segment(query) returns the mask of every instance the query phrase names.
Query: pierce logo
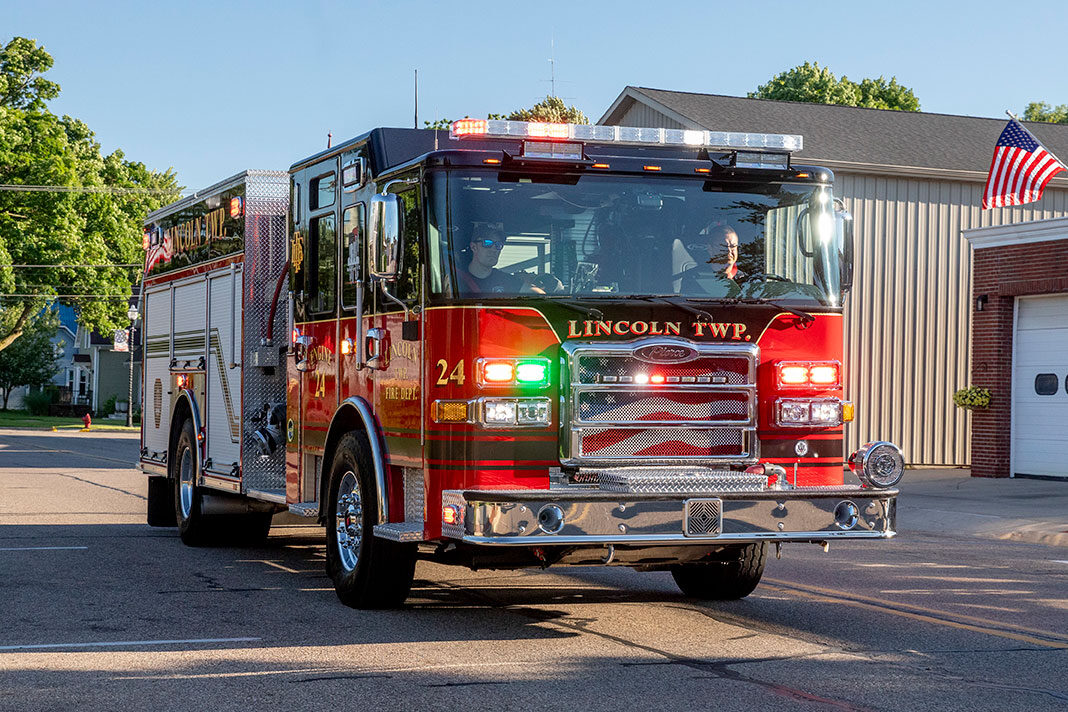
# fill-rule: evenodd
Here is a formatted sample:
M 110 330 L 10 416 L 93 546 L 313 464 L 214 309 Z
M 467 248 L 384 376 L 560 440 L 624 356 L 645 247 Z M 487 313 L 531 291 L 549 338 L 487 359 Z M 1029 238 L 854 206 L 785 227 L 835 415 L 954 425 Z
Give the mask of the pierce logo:
M 694 349 L 684 346 L 656 344 L 644 347 L 637 350 L 634 354 L 640 359 L 649 362 L 660 363 L 686 361 L 695 357 L 697 352 Z

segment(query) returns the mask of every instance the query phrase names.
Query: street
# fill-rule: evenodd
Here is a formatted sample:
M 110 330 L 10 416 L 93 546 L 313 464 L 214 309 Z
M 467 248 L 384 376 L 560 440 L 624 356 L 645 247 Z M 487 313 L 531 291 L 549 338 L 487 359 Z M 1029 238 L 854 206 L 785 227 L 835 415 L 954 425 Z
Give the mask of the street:
M 114 709 L 387 709 L 940 710 L 1068 709 L 1068 547 L 903 531 L 889 542 L 832 544 L 828 553 L 813 545 L 785 545 L 782 560 L 770 560 L 763 583 L 745 601 L 698 604 L 679 593 L 669 574 L 598 568 L 476 572 L 420 562 L 410 602 L 403 610 L 376 612 L 350 610 L 339 603 L 323 570 L 323 530 L 278 516 L 267 545 L 254 549 L 184 547 L 173 530 L 145 526 L 145 477 L 136 468 L 138 437 L 114 433 L 58 433 L 0 429 L 0 710 Z

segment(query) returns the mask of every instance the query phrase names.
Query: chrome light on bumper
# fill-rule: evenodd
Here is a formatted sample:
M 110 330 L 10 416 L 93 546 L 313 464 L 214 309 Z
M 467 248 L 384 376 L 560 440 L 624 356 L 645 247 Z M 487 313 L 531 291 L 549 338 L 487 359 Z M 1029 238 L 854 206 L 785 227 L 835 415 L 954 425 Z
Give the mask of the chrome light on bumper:
M 876 488 L 883 489 L 895 486 L 903 477 L 905 464 L 902 452 L 897 446 L 889 442 L 877 441 L 866 444 L 849 457 L 849 466 L 864 483 Z
M 842 402 L 836 398 L 780 398 L 775 401 L 775 416 L 776 424 L 780 427 L 834 427 L 842 424 Z

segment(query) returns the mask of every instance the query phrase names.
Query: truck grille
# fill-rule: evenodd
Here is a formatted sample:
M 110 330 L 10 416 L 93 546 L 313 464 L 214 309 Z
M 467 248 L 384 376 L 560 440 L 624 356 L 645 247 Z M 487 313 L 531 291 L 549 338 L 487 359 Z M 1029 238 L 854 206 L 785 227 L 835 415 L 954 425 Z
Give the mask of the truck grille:
M 756 371 L 759 349 L 753 344 L 696 344 L 674 339 L 654 338 L 622 343 L 566 343 L 570 397 L 567 401 L 570 434 L 566 464 L 719 461 L 755 461 Z

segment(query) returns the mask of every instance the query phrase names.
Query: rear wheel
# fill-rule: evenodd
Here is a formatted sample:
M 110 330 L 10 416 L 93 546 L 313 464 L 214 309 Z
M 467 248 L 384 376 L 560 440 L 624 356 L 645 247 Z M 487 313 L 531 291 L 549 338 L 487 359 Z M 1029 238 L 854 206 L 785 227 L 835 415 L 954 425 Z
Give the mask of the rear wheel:
M 387 608 L 400 606 L 409 594 L 414 575 L 416 548 L 415 544 L 403 544 L 374 537 L 373 530 L 377 508 L 377 496 L 373 481 L 371 460 L 361 439 L 354 433 L 348 433 L 339 442 L 330 470 L 327 525 L 327 572 L 333 581 L 337 595 L 344 604 L 354 608 Z
M 197 443 L 192 421 L 188 419 L 183 421 L 173 459 L 174 511 L 180 537 L 184 544 L 191 546 L 204 546 L 210 538 L 209 524 L 202 511 L 202 498 L 197 482 L 199 476 L 196 452 Z
M 733 546 L 720 553 L 717 560 L 704 563 L 682 565 L 672 568 L 672 576 L 683 593 L 691 597 L 706 600 L 735 600 L 743 598 L 752 592 L 760 582 L 767 558 L 767 542 L 758 542 L 750 544 Z

